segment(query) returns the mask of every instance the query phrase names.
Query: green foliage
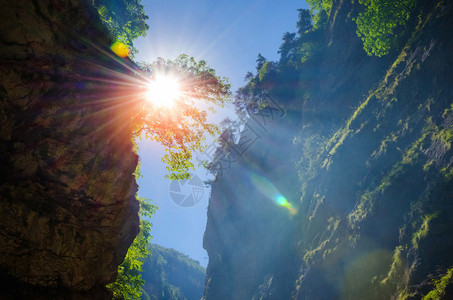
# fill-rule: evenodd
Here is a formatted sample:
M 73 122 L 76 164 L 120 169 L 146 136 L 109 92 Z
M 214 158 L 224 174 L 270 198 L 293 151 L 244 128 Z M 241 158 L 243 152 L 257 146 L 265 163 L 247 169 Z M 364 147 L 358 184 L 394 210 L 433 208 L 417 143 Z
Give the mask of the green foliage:
M 142 137 L 153 140 L 163 145 L 167 153 L 161 160 L 167 164 L 167 170 L 171 173 L 165 176 L 172 180 L 186 179 L 190 177 L 189 170 L 194 169 L 192 158 L 193 151 L 202 152 L 204 148 L 205 134 L 214 135 L 219 133 L 218 126 L 207 121 L 207 112 L 199 107 L 207 106 L 209 110 L 213 111 L 215 106 L 223 106 L 230 98 L 230 85 L 225 78 L 216 77 L 215 71 L 206 64 L 203 60 L 198 62 L 192 57 L 185 55 L 180 55 L 176 60 L 165 60 L 161 58 L 151 64 L 142 64 L 142 69 L 151 75 L 150 80 L 156 74 L 167 74 L 176 76 L 183 87 L 182 96 L 179 97 L 177 105 L 170 111 L 156 107 L 142 99 L 142 104 L 133 119 L 133 130 L 135 137 L 141 139 Z
M 393 257 L 393 261 L 389 272 L 386 278 L 385 278 L 380 282 L 382 286 L 391 285 L 393 290 L 395 287 L 394 281 L 395 283 L 399 278 L 403 276 L 405 266 L 403 260 L 403 253 L 404 249 L 403 246 L 397 246 L 394 252 Z
M 441 140 L 448 149 L 452 148 L 451 147 L 451 143 L 453 142 L 453 126 L 448 126 L 450 127 L 441 130 L 437 133 L 436 137 Z
M 307 0 L 307 5 L 308 3 L 310 7 L 309 11 L 311 15 L 314 24 L 313 27 L 316 28 L 320 28 L 325 22 L 327 18 L 330 13 L 332 5 L 332 0 Z
M 441 279 L 434 281 L 435 285 L 434 289 L 429 292 L 426 296 L 424 296 L 423 300 L 433 300 L 444 299 L 444 297 L 446 293 L 446 288 L 453 283 L 453 268 L 449 268 L 447 272 L 445 276 L 444 275 Z
M 259 71 L 258 75 L 261 82 L 265 80 L 274 69 L 275 69 L 274 64 L 273 62 L 266 61 L 262 67 Z
M 310 11 L 317 12 L 321 11 L 322 10 L 326 11 L 329 15 L 332 5 L 332 0 L 307 0 L 306 2 L 308 3 L 310 7 Z
M 397 178 L 405 172 L 407 167 L 415 164 L 418 160 L 420 153 L 422 153 L 424 144 L 428 138 L 436 129 L 432 121 L 429 117 L 423 130 L 423 135 L 408 147 L 408 148 L 404 153 L 401 160 L 393 165 L 392 169 L 382 179 L 379 185 L 375 187 L 375 189 L 371 191 L 367 191 L 362 195 L 359 203 L 355 209 L 348 216 L 350 224 L 352 227 L 356 226 L 369 215 L 374 208 L 374 203 L 376 202 L 376 198 L 383 194 L 385 190 L 395 184 Z M 428 229 L 428 223 L 437 215 L 429 215 L 425 220 L 426 224 L 421 227 L 421 231 L 414 236 L 413 242 L 415 248 L 419 240 L 424 237 Z
M 315 178 L 318 173 L 321 163 L 321 158 L 320 153 L 322 153 L 323 147 L 326 142 L 324 138 L 319 135 L 312 135 L 312 136 L 303 138 L 301 137 L 296 137 L 294 141 L 295 144 L 300 145 L 301 152 L 301 157 L 296 166 L 300 180 L 302 183 L 302 191 L 305 192 L 309 181 Z
M 417 249 L 420 241 L 428 235 L 430 222 L 435 218 L 437 217 L 437 212 L 433 214 L 425 215 L 425 216 L 421 225 L 419 229 L 413 234 L 412 241 L 413 247 Z
M 416 0 L 403 0 L 399 1 L 379 0 L 359 0 L 359 2 L 365 6 L 365 11 L 359 14 L 356 20 L 358 36 L 363 40 L 364 48 L 368 55 L 375 55 L 380 57 L 388 54 L 392 47 L 394 47 L 403 33 L 404 27 L 409 20 L 412 11 L 416 3 Z
M 445 180 L 450 181 L 452 178 L 453 180 L 453 168 L 449 167 L 445 167 L 440 170 L 441 174 L 444 176 Z
M 141 299 L 144 282 L 141 275 L 144 259 L 151 254 L 148 248 L 149 243 L 152 237 L 150 233 L 152 225 L 149 220 L 142 218 L 141 217 L 140 232 L 132 243 L 122 264 L 118 268 L 118 275 L 116 281 L 106 286 L 113 291 L 114 299 Z M 149 202 L 148 199 L 137 197 L 140 203 L 140 216 L 143 217 L 151 218 L 157 209 L 157 206 Z
M 260 54 L 262 53 L 259 53 L 256 60 L 257 65 L 256 68 L 257 72 L 259 72 L 261 68 L 262 68 L 266 61 L 267 61 L 265 57 Z
M 296 50 L 295 46 L 296 40 L 296 34 L 287 32 L 282 37 L 283 42 L 278 52 L 281 56 L 281 61 L 287 62 L 286 61 L 291 57 L 292 53 Z
M 240 114 L 247 114 L 244 112 L 258 111 L 264 94 L 271 90 L 278 90 L 281 95 L 277 95 L 289 99 L 295 95 L 297 84 L 290 85 L 290 81 L 294 83 L 301 80 L 301 76 L 305 76 L 308 72 L 303 72 L 303 66 L 308 64 L 318 44 L 318 40 L 321 35 L 321 31 L 314 30 L 309 10 L 305 9 L 298 9 L 299 17 L 297 23 L 298 33 L 285 32 L 282 38 L 282 43 L 279 49 L 280 59 L 278 62 L 269 61 L 259 53 L 256 62 L 256 76 L 252 72 L 248 72 L 245 77 L 246 85 L 242 87 L 237 91 L 235 103 L 237 110 Z
M 307 9 L 298 9 L 298 22 L 297 20 L 296 26 L 298 30 L 298 35 L 301 36 L 308 32 L 308 31 L 312 29 L 313 25 L 313 20 L 312 22 L 310 11 Z
M 103 22 L 106 25 L 115 41 L 119 41 L 133 48 L 133 41 L 140 36 L 145 36 L 149 27 L 146 23 L 148 17 L 145 13 L 143 5 L 141 3 L 142 0 L 92 0 L 94 7 L 96 7 Z

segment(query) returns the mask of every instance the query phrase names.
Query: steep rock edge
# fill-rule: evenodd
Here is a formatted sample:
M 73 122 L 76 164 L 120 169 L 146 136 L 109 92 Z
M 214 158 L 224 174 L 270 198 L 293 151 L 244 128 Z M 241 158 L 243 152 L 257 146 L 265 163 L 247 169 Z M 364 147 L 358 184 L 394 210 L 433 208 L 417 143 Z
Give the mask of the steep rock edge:
M 118 83 L 120 74 L 131 74 L 131 62 L 117 60 L 109 50 L 110 40 L 90 2 L 66 0 L 38 1 L 19 0 L 4 2 L 0 11 L 0 58 L 1 62 L 0 93 L 0 265 L 2 276 L 2 296 L 8 298 L 48 298 L 101 299 L 111 297 L 102 287 L 115 279 L 118 265 L 122 262 L 129 246 L 139 230 L 138 202 L 135 198 L 137 186 L 133 175 L 138 159 L 131 147 L 128 116 L 124 112 L 132 106 L 123 100 L 130 92 Z
M 204 242 L 209 258 L 204 299 L 420 299 L 434 288 L 434 279 L 442 278 L 453 265 L 453 245 L 450 237 L 453 225 L 450 217 L 453 197 L 451 140 L 453 120 L 451 79 L 453 75 L 451 50 L 452 40 L 445 31 L 453 23 L 453 6 L 445 0 L 435 3 L 420 1 L 417 21 L 403 46 L 382 60 L 365 56 L 351 19 L 360 9 L 357 3 L 350 1 L 333 1 L 333 7 L 326 27 L 324 44 L 317 56 L 320 64 L 309 70 L 310 76 L 315 78 L 311 92 L 312 98 L 305 102 L 299 124 L 282 120 L 271 129 L 276 135 L 264 134 L 265 142 L 249 149 L 245 155 L 213 183 Z M 269 179 L 290 200 L 298 199 L 299 214 L 292 218 L 267 200 L 250 182 L 249 171 L 258 172 Z M 303 130 L 293 136 L 298 143 L 293 144 L 291 138 L 279 139 L 281 132 L 298 131 L 301 123 Z M 293 187 L 296 170 L 299 174 L 299 194 Z M 446 290 L 445 300 L 453 297 L 451 283 Z M 292 157 L 300 161 L 295 167 L 286 161 Z M 300 107 L 296 98 L 291 107 Z M 289 99 L 278 99 L 283 103 Z
M 265 126 L 261 127 L 258 119 L 249 121 L 249 130 L 243 131 L 241 139 L 247 141 L 256 141 L 239 157 L 233 157 L 230 169 L 224 170 L 213 183 L 208 209 L 208 217 L 204 240 L 204 246 L 209 255 L 204 298 L 209 299 L 250 299 L 260 296 L 261 290 L 272 287 L 270 293 L 278 292 L 280 299 L 290 299 L 292 280 L 296 275 L 298 263 L 297 254 L 297 242 L 294 238 L 297 234 L 297 218 L 275 204 L 276 197 L 279 192 L 292 203 L 299 196 L 297 174 L 294 168 L 294 157 L 290 150 L 294 149 L 291 145 L 291 140 L 296 132 L 287 125 L 294 121 L 292 118 L 277 117 L 273 119 L 267 119 Z
M 175 299 L 199 300 L 203 294 L 205 274 L 205 269 L 196 261 L 180 252 L 173 249 L 163 247 L 152 243 L 149 247 L 152 254 L 145 261 L 143 267 L 142 277 L 145 282 L 143 300 L 152 299 L 159 300 L 168 299 L 177 300 Z

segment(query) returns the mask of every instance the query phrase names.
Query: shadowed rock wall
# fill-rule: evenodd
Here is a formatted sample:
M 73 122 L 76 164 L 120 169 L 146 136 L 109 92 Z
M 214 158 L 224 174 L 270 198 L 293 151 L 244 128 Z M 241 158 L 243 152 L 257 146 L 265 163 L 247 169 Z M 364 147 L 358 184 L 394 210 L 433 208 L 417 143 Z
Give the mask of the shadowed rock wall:
M 357 34 L 353 18 L 364 9 L 357 1 L 334 0 L 328 21 L 319 33 L 320 44 L 313 53 L 313 60 L 300 68 L 298 84 L 302 87 L 294 89 L 294 99 L 276 98 L 283 107 L 302 107 L 300 122 L 272 124 L 235 164 L 213 182 L 204 241 L 209 258 L 203 299 L 420 299 L 432 291 L 440 293 L 432 299 L 452 299 L 453 242 L 451 238 L 453 205 L 453 118 L 452 59 L 453 39 L 445 30 L 453 25 L 453 4 L 447 1 L 418 1 L 406 33 L 388 56 L 382 58 L 368 57 Z M 297 215 L 291 215 L 268 201 L 272 184 L 298 209 Z M 239 144 L 246 144 L 254 137 L 244 129 Z M 255 180 L 256 174 L 264 178 L 261 185 Z M 272 95 L 277 95 L 278 87 L 268 91 Z
M 115 279 L 117 268 L 124 258 L 128 248 L 139 230 L 138 203 L 135 197 L 137 187 L 133 173 L 137 164 L 137 156 L 133 151 L 130 138 L 127 97 L 128 91 L 119 82 L 121 73 L 132 75 L 126 66 L 132 63 L 116 59 L 109 50 L 108 34 L 99 21 L 97 13 L 87 2 L 66 0 L 2 1 L 0 12 L 0 164 L 0 269 L 4 286 L 1 290 L 0 295 L 20 298 L 41 297 L 105 298 L 110 296 L 101 287 Z

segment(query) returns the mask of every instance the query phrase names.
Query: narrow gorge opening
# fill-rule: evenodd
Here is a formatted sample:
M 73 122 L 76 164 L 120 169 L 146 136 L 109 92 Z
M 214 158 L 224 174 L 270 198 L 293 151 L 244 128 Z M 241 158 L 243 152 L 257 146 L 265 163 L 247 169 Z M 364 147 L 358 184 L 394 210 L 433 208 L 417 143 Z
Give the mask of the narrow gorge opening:
M 311 0 L 303 1 L 244 1 L 66 0 L 5 1 L 0 12 L 0 239 L 0 299 L 436 299 L 452 299 L 453 242 L 452 238 L 453 152 L 453 67 L 453 39 L 446 28 L 452 28 L 453 2 L 412 0 L 394 1 Z

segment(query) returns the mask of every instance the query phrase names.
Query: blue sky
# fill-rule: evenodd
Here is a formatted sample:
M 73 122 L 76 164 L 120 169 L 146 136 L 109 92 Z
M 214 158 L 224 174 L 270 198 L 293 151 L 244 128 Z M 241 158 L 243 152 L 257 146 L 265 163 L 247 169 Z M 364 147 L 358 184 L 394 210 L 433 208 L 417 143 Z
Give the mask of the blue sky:
M 146 37 L 138 39 L 135 44 L 139 52 L 136 56 L 135 60 L 151 62 L 158 57 L 172 59 L 183 53 L 196 58 L 206 60 L 219 76 L 227 77 L 235 90 L 244 84 L 243 78 L 248 71 L 255 71 L 257 53 L 260 53 L 269 60 L 278 60 L 279 56 L 277 52 L 284 32 L 296 32 L 297 8 L 307 8 L 305 1 L 258 0 L 254 1 L 224 0 L 217 1 L 207 0 L 170 0 L 164 1 L 142 0 L 149 18 L 148 22 L 150 29 Z M 160 160 L 163 155 L 162 147 L 152 142 L 146 141 L 140 143 L 139 155 L 142 166 L 142 177 L 139 181 L 139 195 L 151 199 L 160 207 L 153 219 L 153 242 L 182 252 L 199 261 L 205 267 L 208 261 L 206 252 L 202 247 L 202 240 L 206 223 L 206 212 L 210 189 L 203 189 L 201 199 L 196 205 L 189 207 L 182 207 L 175 204 L 170 196 L 170 181 L 163 178 L 168 173 Z M 227 108 L 217 116 L 217 121 L 232 112 Z M 207 172 L 199 168 L 195 174 L 204 180 Z M 189 185 L 185 184 L 180 194 L 189 193 Z

